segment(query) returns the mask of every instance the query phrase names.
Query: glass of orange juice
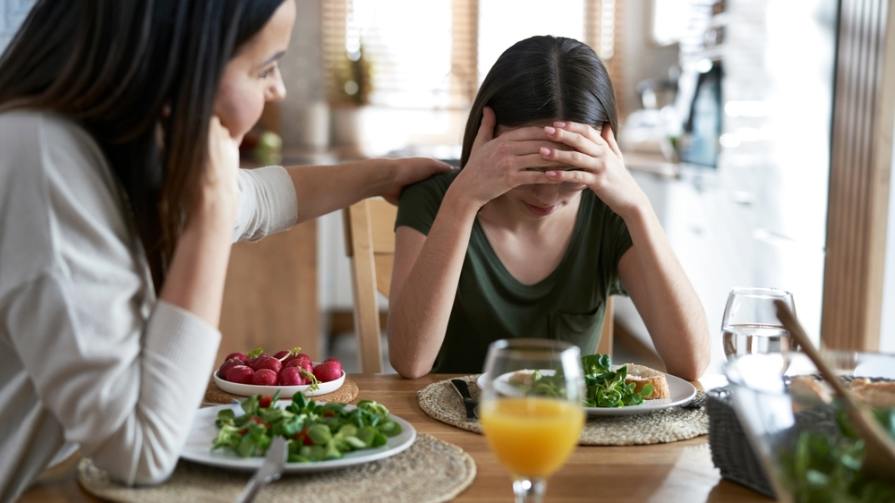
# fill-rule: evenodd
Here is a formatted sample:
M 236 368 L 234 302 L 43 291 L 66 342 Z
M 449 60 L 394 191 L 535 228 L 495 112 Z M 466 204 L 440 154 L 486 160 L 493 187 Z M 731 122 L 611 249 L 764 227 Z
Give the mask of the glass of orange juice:
M 480 409 L 481 424 L 490 447 L 500 462 L 511 472 L 516 502 L 540 502 L 545 491 L 547 478 L 563 465 L 576 446 L 585 420 L 583 407 L 584 385 L 579 348 L 560 341 L 522 338 L 496 341 L 488 349 Z

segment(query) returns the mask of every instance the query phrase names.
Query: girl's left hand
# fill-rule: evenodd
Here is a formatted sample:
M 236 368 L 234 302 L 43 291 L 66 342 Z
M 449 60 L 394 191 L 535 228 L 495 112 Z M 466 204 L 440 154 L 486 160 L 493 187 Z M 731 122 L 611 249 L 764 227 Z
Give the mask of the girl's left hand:
M 634 211 L 649 205 L 648 199 L 625 166 L 623 159 L 612 130 L 607 122 L 600 132 L 588 125 L 571 122 L 556 122 L 551 126 L 545 127 L 545 131 L 552 141 L 566 145 L 573 150 L 561 150 L 556 148 L 542 147 L 539 154 L 546 160 L 561 163 L 568 166 L 569 170 L 554 170 L 545 172 L 549 178 L 564 182 L 568 182 L 587 186 L 614 212 L 624 219 Z

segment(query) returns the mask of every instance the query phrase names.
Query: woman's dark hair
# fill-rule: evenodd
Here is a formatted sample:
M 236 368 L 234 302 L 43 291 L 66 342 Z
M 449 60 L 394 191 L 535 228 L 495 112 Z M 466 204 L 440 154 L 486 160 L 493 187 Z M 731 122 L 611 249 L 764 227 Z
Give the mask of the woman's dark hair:
M 497 124 L 514 127 L 550 119 L 572 121 L 596 126 L 609 123 L 614 133 L 618 133 L 614 93 L 608 73 L 593 49 L 581 42 L 570 38 L 547 36 L 536 36 L 518 42 L 502 53 L 483 81 L 471 109 L 465 130 L 460 166 L 465 166 L 482 120 L 482 110 L 487 106 L 495 112 Z
M 260 30 L 284 0 L 39 0 L 0 59 L 0 110 L 24 108 L 50 111 L 70 119 L 86 129 L 98 143 L 128 198 L 135 224 L 151 266 L 156 286 L 160 287 L 192 199 L 196 181 L 207 156 L 208 125 L 213 113 L 213 102 L 226 64 L 242 44 Z

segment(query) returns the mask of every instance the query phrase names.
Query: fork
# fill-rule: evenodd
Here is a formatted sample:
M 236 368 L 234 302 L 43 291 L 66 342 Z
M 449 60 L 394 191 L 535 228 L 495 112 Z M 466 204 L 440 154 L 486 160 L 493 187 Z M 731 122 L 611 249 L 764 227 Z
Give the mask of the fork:
M 284 468 L 287 448 L 286 439 L 278 435 L 273 441 L 268 450 L 264 461 L 253 477 L 249 481 L 237 499 L 237 503 L 248 503 L 253 501 L 259 490 L 265 485 L 279 478 Z

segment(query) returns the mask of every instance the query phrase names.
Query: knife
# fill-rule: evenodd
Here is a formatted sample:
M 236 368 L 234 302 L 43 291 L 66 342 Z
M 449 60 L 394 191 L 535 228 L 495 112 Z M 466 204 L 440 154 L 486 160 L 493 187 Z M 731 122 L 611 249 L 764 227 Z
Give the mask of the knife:
M 269 447 L 265 458 L 261 466 L 249 481 L 244 489 L 237 499 L 237 503 L 247 503 L 253 501 L 258 491 L 265 485 L 279 478 L 283 470 L 285 465 L 287 446 L 285 437 L 277 436 Z
M 476 409 L 478 402 L 472 398 L 467 382 L 461 379 L 451 379 L 451 383 L 462 399 L 466 412 L 466 419 L 469 421 L 473 421 L 477 420 Z

